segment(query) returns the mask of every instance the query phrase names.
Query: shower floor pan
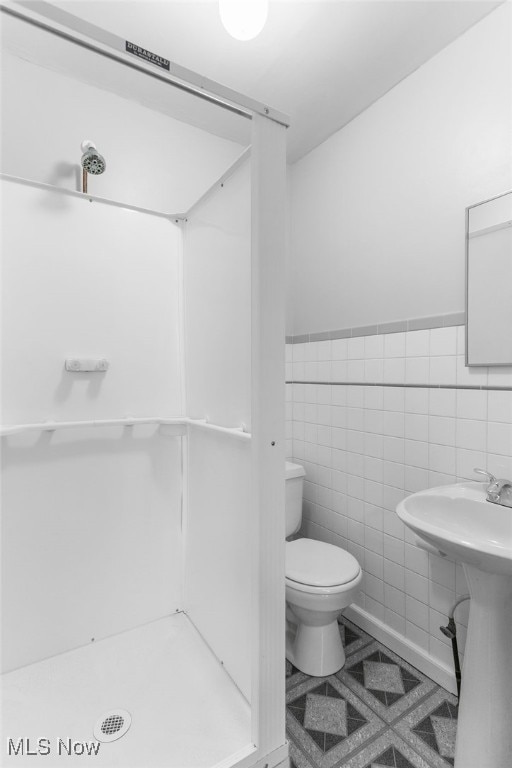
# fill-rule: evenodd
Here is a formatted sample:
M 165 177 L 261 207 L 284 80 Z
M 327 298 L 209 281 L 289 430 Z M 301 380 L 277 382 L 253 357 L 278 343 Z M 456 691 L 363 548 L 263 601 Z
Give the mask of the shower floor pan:
M 2 736 L 0 764 L 6 767 L 40 764 L 48 767 L 88 765 L 102 768 L 211 768 L 243 750 L 251 744 L 250 707 L 185 615 L 178 614 L 6 674 L 2 677 Z M 119 740 L 100 744 L 97 755 L 88 756 L 86 744 L 96 744 L 93 731 L 98 719 L 112 711 L 123 709 L 131 714 L 131 727 Z M 10 738 L 16 747 L 23 738 L 24 753 L 8 755 Z M 40 754 L 27 755 L 27 738 L 29 750 Z

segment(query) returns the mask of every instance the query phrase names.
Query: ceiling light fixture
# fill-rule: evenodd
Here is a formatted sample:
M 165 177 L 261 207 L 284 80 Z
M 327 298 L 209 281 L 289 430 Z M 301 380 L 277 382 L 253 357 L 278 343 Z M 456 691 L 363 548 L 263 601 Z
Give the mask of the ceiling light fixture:
M 238 40 L 246 41 L 255 38 L 262 30 L 266 22 L 268 14 L 268 0 L 219 0 L 219 11 L 221 20 L 225 28 L 231 36 Z

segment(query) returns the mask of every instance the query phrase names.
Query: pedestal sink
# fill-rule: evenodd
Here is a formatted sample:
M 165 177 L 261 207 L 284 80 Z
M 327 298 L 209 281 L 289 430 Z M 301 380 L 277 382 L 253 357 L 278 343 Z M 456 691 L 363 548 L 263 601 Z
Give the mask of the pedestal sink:
M 465 651 L 455 757 L 455 768 L 512 768 L 512 509 L 486 501 L 486 483 L 468 482 L 426 490 L 407 497 L 397 506 L 397 514 L 404 523 L 422 539 L 452 559 L 462 563 L 471 596 L 468 631 Z

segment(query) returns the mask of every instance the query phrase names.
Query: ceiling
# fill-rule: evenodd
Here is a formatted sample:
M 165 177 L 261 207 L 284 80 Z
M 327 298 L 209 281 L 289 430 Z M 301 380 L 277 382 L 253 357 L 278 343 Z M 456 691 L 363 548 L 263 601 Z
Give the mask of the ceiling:
M 117 35 L 290 115 L 291 125 L 288 135 L 289 161 L 297 160 L 346 124 L 389 90 L 500 4 L 491 0 L 270 0 L 269 18 L 263 32 L 254 41 L 242 42 L 232 39 L 221 25 L 216 0 L 138 0 L 104 0 L 100 2 L 63 0 L 53 4 Z M 142 77 L 131 81 L 132 98 L 166 113 L 164 100 L 152 95 Z

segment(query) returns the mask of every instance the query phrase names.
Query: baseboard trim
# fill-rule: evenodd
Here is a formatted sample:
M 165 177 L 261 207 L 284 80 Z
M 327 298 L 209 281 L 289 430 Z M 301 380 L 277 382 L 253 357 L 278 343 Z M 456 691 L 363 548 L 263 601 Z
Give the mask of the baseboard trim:
M 345 610 L 344 614 L 348 619 L 381 642 L 439 685 L 453 694 L 457 693 L 455 676 L 453 670 L 431 656 L 426 651 L 373 616 L 358 606 L 352 605 Z

